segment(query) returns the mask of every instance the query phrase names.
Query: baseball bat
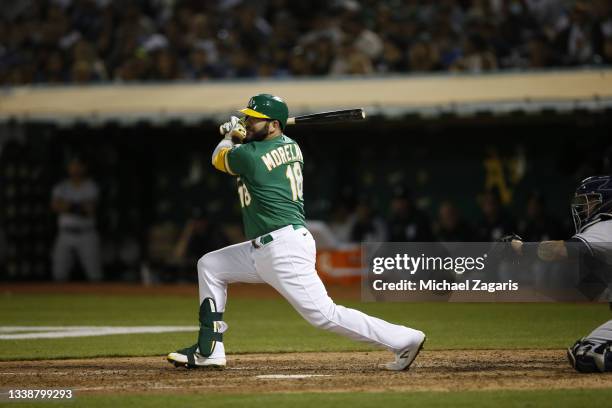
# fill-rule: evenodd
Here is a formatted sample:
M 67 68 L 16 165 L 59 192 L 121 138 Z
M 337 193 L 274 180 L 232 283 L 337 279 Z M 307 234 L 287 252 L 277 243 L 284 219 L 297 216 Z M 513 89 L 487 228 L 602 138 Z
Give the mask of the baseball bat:
M 358 108 L 356 109 L 349 109 L 316 113 L 293 117 L 288 118 L 287 125 L 304 124 L 317 124 L 332 123 L 365 120 L 366 114 L 363 108 Z

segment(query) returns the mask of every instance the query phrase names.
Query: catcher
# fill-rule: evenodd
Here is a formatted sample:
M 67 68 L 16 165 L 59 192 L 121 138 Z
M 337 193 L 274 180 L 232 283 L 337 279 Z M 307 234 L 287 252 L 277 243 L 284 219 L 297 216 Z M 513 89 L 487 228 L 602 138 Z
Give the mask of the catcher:
M 386 364 L 383 368 L 396 371 L 408 369 L 425 342 L 424 332 L 403 326 L 389 323 L 356 310 L 336 305 L 328 295 L 315 269 L 316 249 L 313 237 L 305 227 L 303 180 L 304 159 L 298 144 L 283 133 L 288 117 L 288 107 L 281 98 L 267 94 L 260 94 L 251 98 L 246 108 L 240 111 L 246 115 L 244 122 L 235 117 L 220 127 L 223 138 L 212 154 L 212 162 L 215 168 L 236 178 L 245 232 L 248 241 L 205 254 L 197 263 L 200 307 L 199 313 L 200 329 L 197 342 L 192 346 L 169 354 L 167 360 L 178 367 L 225 367 L 226 361 L 223 334 L 228 327 L 223 318 L 227 297 L 227 284 L 233 282 L 258 283 L 265 282 L 273 287 L 313 326 L 386 348 L 395 354 L 395 361 Z
M 574 236 L 565 241 L 542 241 L 537 248 L 539 258 L 545 261 L 554 261 L 568 259 L 577 259 L 580 263 L 580 270 L 583 280 L 589 280 L 590 286 L 598 288 L 598 295 L 612 299 L 610 272 L 612 268 L 612 175 L 590 177 L 583 180 L 576 190 L 571 206 L 571 210 L 576 232 Z M 587 336 L 575 342 L 567 351 L 567 356 L 571 366 L 580 372 L 612 372 L 612 319 L 597 328 Z M 502 238 L 506 241 L 511 242 L 514 249 L 520 251 L 522 240 L 517 234 Z M 612 301 L 609 306 L 612 310 Z

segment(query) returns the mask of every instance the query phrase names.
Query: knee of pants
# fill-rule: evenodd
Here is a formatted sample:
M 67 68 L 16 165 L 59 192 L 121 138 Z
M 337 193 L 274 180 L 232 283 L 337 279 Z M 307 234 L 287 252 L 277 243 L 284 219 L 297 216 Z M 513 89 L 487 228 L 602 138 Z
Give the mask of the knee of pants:
M 336 312 L 336 305 L 332 302 L 329 304 L 324 305 L 326 306 L 313 309 L 303 310 L 302 313 L 303 317 L 313 326 L 320 329 L 329 329 L 335 325 L 334 321 L 335 321 L 334 317 Z
M 198 259 L 197 266 L 198 274 L 201 278 L 208 279 L 213 278 L 213 272 L 215 268 L 215 256 L 211 253 L 207 253 Z

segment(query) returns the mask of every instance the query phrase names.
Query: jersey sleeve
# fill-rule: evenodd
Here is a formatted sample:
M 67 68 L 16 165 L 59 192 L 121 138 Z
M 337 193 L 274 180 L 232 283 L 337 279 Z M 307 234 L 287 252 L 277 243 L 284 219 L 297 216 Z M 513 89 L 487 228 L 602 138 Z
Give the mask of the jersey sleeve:
M 612 220 L 608 220 L 602 221 L 596 223 L 582 232 L 574 235 L 574 238 L 577 238 L 589 244 L 593 243 L 604 242 L 612 242 Z
M 593 253 L 592 249 L 589 243 L 582 238 L 575 235 L 571 238 L 566 240 L 566 247 L 569 259 L 577 259 L 580 257 L 586 257 L 584 256 L 592 257 Z
M 254 153 L 252 148 L 247 143 L 242 145 L 236 146 L 229 151 L 226 155 L 226 168 L 230 174 L 237 175 L 247 174 L 252 171 L 254 158 Z
M 582 232 L 574 235 L 571 239 L 580 241 L 587 247 L 590 254 L 598 258 L 603 259 L 610 265 L 612 265 L 612 220 L 604 220 L 596 223 Z

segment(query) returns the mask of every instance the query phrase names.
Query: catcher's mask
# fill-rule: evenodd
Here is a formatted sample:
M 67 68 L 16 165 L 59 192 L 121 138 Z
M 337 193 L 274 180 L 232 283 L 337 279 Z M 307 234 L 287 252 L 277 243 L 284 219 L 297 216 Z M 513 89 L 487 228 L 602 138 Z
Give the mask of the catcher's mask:
M 571 203 L 571 210 L 576 232 L 579 233 L 588 226 L 604 218 L 612 218 L 612 176 L 594 176 L 583 180 L 577 189 Z

